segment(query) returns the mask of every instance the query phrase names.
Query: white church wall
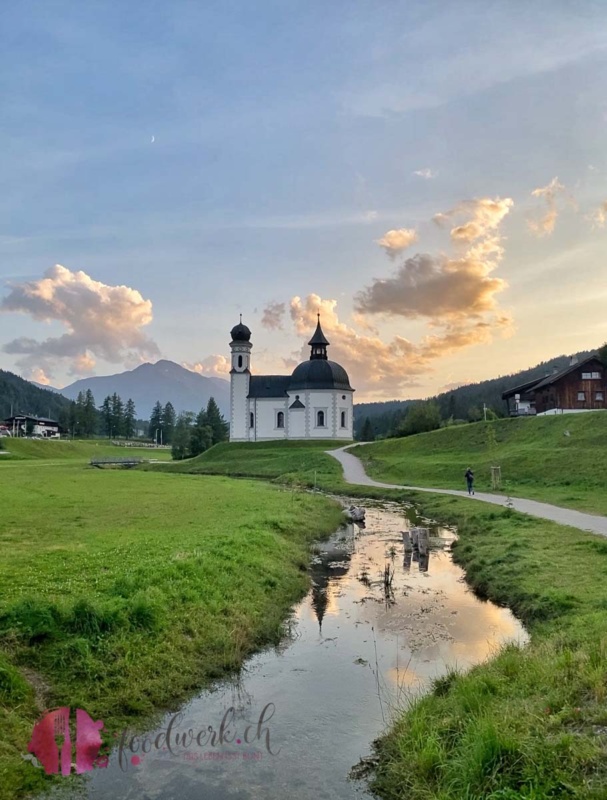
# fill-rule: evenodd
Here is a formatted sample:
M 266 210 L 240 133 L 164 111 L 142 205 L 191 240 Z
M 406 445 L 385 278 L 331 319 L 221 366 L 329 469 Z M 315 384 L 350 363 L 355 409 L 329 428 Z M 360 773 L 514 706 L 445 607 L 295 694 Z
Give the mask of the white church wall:
M 248 407 L 247 398 L 249 383 L 249 377 L 247 373 L 240 373 L 231 375 L 231 404 L 230 427 L 230 441 L 247 441 L 249 438 L 247 405 Z
M 306 421 L 306 409 L 293 409 L 288 411 L 288 439 L 305 439 Z
M 251 407 L 256 416 L 256 422 L 254 432 L 251 438 L 256 440 L 283 439 L 287 438 L 287 404 L 286 399 L 272 398 L 257 398 L 252 403 Z M 283 413 L 284 427 L 278 428 L 278 415 L 279 411 Z

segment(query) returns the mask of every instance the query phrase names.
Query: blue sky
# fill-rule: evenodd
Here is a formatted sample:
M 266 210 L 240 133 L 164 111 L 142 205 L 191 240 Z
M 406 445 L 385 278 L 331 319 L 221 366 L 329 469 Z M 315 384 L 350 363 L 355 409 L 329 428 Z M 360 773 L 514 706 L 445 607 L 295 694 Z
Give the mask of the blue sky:
M 0 155 L 3 190 L 0 196 L 0 348 L 0 367 L 63 385 L 92 370 L 98 374 L 120 371 L 148 358 L 166 357 L 220 375 L 228 352 L 228 332 L 241 313 L 253 331 L 254 365 L 260 371 L 283 372 L 305 354 L 306 334 L 319 307 L 336 357 L 351 371 L 359 398 L 425 396 L 447 385 L 503 374 L 557 354 L 597 346 L 607 338 L 604 221 L 599 212 L 607 197 L 607 5 L 602 2 L 268 2 L 46 2 L 3 7 L 0 40 Z M 404 259 L 418 252 L 453 260 L 470 255 L 433 217 L 454 208 L 453 226 L 478 212 L 463 201 L 512 198 L 508 213 L 482 236 L 498 236 L 502 251 L 483 272 L 473 268 L 486 309 L 467 307 L 468 293 L 448 316 L 428 314 L 403 299 L 403 308 L 363 310 L 356 298 L 378 280 L 392 280 Z M 437 292 L 459 292 L 429 268 L 413 277 L 413 261 L 400 272 L 402 298 L 421 295 L 431 280 Z M 91 279 L 72 278 L 58 290 L 56 273 L 48 279 L 54 293 L 46 309 L 30 297 L 55 263 Z M 416 243 L 391 260 L 376 241 L 392 229 L 416 230 Z M 530 194 L 559 176 L 552 207 L 545 195 Z M 533 232 L 531 226 L 554 208 L 553 229 Z M 271 328 L 261 324 L 268 303 L 280 309 Z M 424 336 L 442 336 L 430 355 Z M 481 320 L 487 329 L 482 336 L 470 333 Z M 505 283 L 488 291 L 488 275 Z M 91 322 L 89 309 L 97 297 L 100 304 Z

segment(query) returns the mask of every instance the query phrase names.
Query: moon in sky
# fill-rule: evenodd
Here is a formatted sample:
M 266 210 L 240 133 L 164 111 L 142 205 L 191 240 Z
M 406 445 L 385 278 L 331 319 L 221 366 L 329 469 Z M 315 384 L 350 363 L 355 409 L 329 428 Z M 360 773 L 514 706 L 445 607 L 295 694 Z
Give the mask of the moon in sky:
M 155 141 L 155 137 L 153 134 L 151 138 L 151 143 L 154 143 Z

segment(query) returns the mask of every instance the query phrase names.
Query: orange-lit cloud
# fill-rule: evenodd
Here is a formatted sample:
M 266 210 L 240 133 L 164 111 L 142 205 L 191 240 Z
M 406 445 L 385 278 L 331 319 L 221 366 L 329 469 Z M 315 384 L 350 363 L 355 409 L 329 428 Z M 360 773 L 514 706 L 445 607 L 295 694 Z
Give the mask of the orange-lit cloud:
M 592 223 L 594 228 L 603 228 L 607 219 L 607 201 L 603 201 L 588 217 Z
M 182 366 L 191 371 L 196 372 L 201 375 L 208 377 L 217 377 L 224 378 L 230 373 L 230 361 L 223 355 L 214 354 L 209 356 L 202 360 L 194 363 L 182 362 Z
M 540 237 L 550 235 L 554 230 L 559 211 L 557 202 L 559 197 L 566 191 L 565 186 L 559 182 L 558 177 L 554 177 L 550 183 L 545 186 L 534 189 L 531 193 L 532 197 L 541 198 L 544 202 L 545 211 L 536 219 L 532 219 L 528 220 L 528 225 L 531 231 Z
M 445 254 L 438 255 L 418 254 L 405 260 L 390 278 L 375 278 L 370 285 L 355 296 L 355 311 L 364 314 L 385 314 L 413 319 L 425 318 L 434 323 L 441 323 L 449 327 L 442 338 L 454 342 L 465 337 L 465 329 L 469 328 L 472 339 L 476 341 L 479 325 L 489 322 L 478 318 L 497 309 L 496 295 L 508 286 L 503 279 L 492 276 L 504 253 L 498 233 L 499 226 L 513 205 L 511 198 L 499 199 L 482 198 L 463 202 L 449 211 L 435 215 L 434 219 L 439 225 L 458 223 L 449 231 L 456 252 L 450 256 Z
M 60 362 L 68 362 L 70 372 L 75 375 L 90 373 L 98 357 L 113 363 L 135 363 L 160 355 L 156 344 L 141 331 L 152 321 L 152 303 L 135 290 L 126 286 L 111 286 L 95 280 L 83 271 L 73 272 L 59 264 L 46 271 L 42 279 L 12 285 L 11 290 L 0 304 L 0 311 L 25 313 L 35 320 L 46 322 L 59 321 L 68 331 L 61 336 L 48 338 L 43 341 L 22 337 L 14 340 L 4 346 L 3 351 L 21 356 L 16 363 L 26 371 L 41 369 L 48 376 L 52 376 L 53 366 Z
M 377 244 L 381 246 L 389 257 L 394 259 L 414 243 L 417 239 L 417 232 L 413 229 L 406 229 L 402 229 L 390 230 L 385 233 L 381 239 L 377 240 Z

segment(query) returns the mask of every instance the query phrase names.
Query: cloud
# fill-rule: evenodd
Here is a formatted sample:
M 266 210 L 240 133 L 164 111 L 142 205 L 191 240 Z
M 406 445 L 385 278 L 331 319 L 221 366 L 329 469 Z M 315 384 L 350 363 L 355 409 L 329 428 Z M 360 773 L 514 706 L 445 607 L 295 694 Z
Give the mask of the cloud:
M 415 230 L 402 228 L 403 229 L 390 230 L 385 233 L 381 239 L 377 240 L 377 244 L 384 249 L 387 255 L 393 259 L 414 243 L 417 239 L 417 234 Z
M 297 361 L 308 360 L 310 353 L 306 343 L 316 327 L 317 314 L 320 310 L 322 328 L 330 343 L 329 358 L 341 364 L 348 372 L 353 386 L 359 393 L 390 397 L 400 393 L 404 388 L 418 385 L 418 377 L 428 369 L 427 361 L 418 351 L 415 345 L 401 336 L 396 336 L 389 342 L 384 342 L 377 336 L 361 335 L 352 327 L 340 321 L 336 311 L 337 301 L 333 299 L 322 299 L 318 294 L 309 294 L 305 299 L 295 295 L 290 302 L 290 315 L 296 334 L 304 340 Z
M 182 366 L 189 370 L 197 373 L 206 377 L 217 377 L 224 378 L 229 374 L 231 365 L 229 359 L 222 355 L 217 354 L 213 354 L 198 362 L 190 363 L 186 362 L 182 362 Z
M 38 368 L 31 371 L 29 375 L 30 380 L 45 386 L 50 385 L 51 381 L 50 379 L 43 370 Z
M 507 287 L 506 281 L 491 275 L 504 255 L 497 229 L 514 203 L 510 198 L 498 199 L 483 198 L 463 202 L 449 211 L 435 215 L 434 221 L 441 225 L 459 222 L 450 232 L 452 241 L 460 251 L 450 255 L 417 254 L 403 261 L 391 278 L 377 278 L 355 296 L 355 310 L 360 314 L 384 314 L 412 319 L 422 318 L 447 326 L 445 342 L 461 338 L 467 320 L 470 332 L 479 331 L 478 318 L 497 309 L 496 295 Z
M 424 168 L 419 170 L 415 170 L 412 174 L 428 180 L 435 178 L 438 174 L 437 172 L 432 170 L 429 168 Z
M 264 308 L 261 322 L 262 326 L 270 330 L 275 330 L 283 328 L 283 320 L 286 310 L 285 303 L 271 302 Z
M 607 201 L 603 201 L 592 213 L 588 215 L 588 219 L 592 222 L 593 228 L 603 228 L 607 219 Z
M 513 200 L 509 198 L 500 199 L 482 198 L 462 202 L 449 211 L 437 214 L 432 218 L 438 225 L 443 225 L 463 216 L 469 219 L 451 229 L 451 237 L 454 241 L 471 242 L 495 231 L 513 206 Z
M 531 231 L 540 237 L 550 235 L 554 230 L 557 217 L 559 212 L 557 202 L 560 195 L 566 191 L 565 186 L 559 182 L 558 177 L 554 177 L 550 183 L 543 187 L 536 188 L 531 192 L 531 196 L 539 198 L 543 200 L 545 204 L 545 212 L 535 220 L 533 219 L 528 220 L 528 225 Z
M 47 270 L 42 279 L 12 285 L 9 293 L 0 304 L 0 311 L 23 313 L 40 322 L 60 322 L 68 331 L 61 336 L 48 338 L 42 341 L 21 337 L 9 342 L 2 348 L 4 352 L 20 355 L 17 364 L 25 370 L 43 369 L 50 376 L 56 364 L 68 362 L 70 373 L 76 375 L 90 373 L 98 358 L 114 363 L 132 364 L 159 356 L 160 352 L 155 342 L 140 330 L 152 321 L 152 302 L 144 299 L 138 291 L 123 285 L 111 286 L 95 280 L 83 271 L 74 272 L 58 264 Z

